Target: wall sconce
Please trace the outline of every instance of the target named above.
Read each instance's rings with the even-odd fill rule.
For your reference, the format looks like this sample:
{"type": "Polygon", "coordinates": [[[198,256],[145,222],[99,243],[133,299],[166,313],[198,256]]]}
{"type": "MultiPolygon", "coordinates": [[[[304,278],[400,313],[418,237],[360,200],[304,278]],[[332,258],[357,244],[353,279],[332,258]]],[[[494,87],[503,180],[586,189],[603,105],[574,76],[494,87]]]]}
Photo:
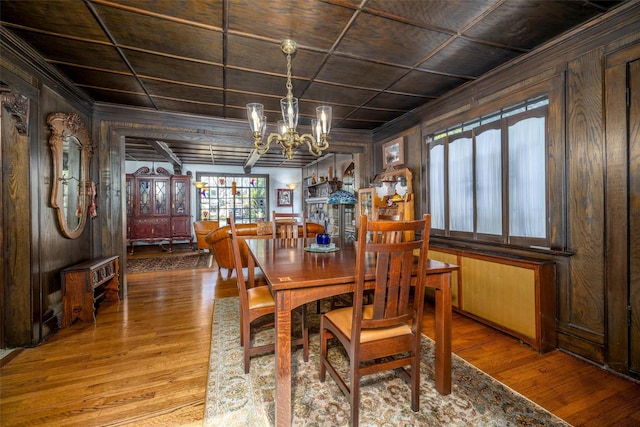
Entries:
{"type": "Polygon", "coordinates": [[[207,183],[202,181],[197,181],[192,184],[199,190],[206,188],[207,188],[207,183]]]}

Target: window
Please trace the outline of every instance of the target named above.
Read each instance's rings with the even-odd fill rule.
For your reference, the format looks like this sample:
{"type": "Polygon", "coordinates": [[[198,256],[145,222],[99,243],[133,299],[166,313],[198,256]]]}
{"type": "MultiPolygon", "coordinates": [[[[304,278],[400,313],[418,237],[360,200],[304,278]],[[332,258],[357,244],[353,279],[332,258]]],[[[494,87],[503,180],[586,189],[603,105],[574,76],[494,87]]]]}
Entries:
{"type": "Polygon", "coordinates": [[[438,132],[429,141],[429,198],[432,227],[436,233],[475,240],[496,241],[521,245],[547,245],[547,152],[546,129],[548,98],[543,96],[438,132]]]}
{"type": "Polygon", "coordinates": [[[239,223],[253,223],[267,218],[268,201],[266,197],[269,193],[268,184],[268,175],[253,175],[249,176],[220,174],[208,174],[202,173],[198,175],[198,181],[206,182],[206,187],[199,190],[198,205],[198,220],[209,219],[225,223],[230,215],[235,211],[235,220],[239,223]]]}

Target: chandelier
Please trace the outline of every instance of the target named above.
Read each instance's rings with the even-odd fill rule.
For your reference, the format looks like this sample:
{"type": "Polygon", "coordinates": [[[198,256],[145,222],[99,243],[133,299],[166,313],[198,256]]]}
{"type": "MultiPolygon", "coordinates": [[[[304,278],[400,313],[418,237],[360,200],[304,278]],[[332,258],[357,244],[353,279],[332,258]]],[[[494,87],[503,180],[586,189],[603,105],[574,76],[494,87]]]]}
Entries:
{"type": "Polygon", "coordinates": [[[296,52],[297,46],[295,41],[288,39],[281,42],[281,48],[287,59],[287,80],[286,84],[287,96],[280,101],[283,120],[278,121],[278,132],[270,134],[264,142],[267,119],[264,113],[264,105],[257,103],[247,103],[247,116],[251,129],[257,154],[263,155],[269,150],[271,143],[276,142],[282,149],[282,153],[285,158],[292,160],[294,150],[306,142],[311,155],[318,156],[329,147],[328,140],[332,117],[332,110],[330,106],[320,106],[316,108],[317,118],[312,120],[312,134],[299,135],[296,129],[298,122],[298,99],[293,97],[291,78],[291,55],[296,52]]]}

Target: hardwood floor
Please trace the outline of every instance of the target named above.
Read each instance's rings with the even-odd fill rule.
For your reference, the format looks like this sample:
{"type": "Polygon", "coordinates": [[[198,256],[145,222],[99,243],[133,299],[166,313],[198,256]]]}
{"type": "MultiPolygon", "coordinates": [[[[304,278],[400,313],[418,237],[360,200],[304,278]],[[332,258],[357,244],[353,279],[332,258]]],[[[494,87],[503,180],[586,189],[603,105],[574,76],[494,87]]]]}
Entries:
{"type": "MultiPolygon", "coordinates": [[[[210,343],[213,299],[237,295],[234,279],[228,280],[219,277],[216,269],[200,269],[128,275],[129,296],[118,303],[105,302],[100,306],[96,324],[88,324],[77,321],[36,348],[25,349],[0,368],[0,425],[5,426],[71,425],[94,426],[116,426],[120,425],[155,426],[200,425],[203,417],[210,343]]],[[[575,426],[640,426],[640,386],[559,351],[539,355],[513,338],[454,313],[453,332],[453,352],[575,426]]],[[[424,333],[433,337],[432,308],[427,308],[423,324],[424,333]]]]}

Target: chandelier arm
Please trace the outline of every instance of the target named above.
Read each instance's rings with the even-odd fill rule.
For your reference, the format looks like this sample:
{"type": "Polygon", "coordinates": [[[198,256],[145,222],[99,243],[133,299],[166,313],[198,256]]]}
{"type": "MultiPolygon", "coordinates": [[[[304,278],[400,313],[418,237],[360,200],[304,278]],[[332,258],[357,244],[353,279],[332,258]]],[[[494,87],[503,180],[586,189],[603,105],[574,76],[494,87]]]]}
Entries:
{"type": "Polygon", "coordinates": [[[263,155],[264,154],[269,150],[272,139],[273,134],[270,135],[266,142],[267,143],[263,142],[262,135],[260,135],[257,131],[254,135],[254,145],[259,155],[263,155]]]}
{"type": "Polygon", "coordinates": [[[268,146],[274,141],[279,144],[280,144],[281,135],[277,133],[273,132],[275,133],[271,133],[267,139],[267,143],[266,145],[268,146]]]}
{"type": "Polygon", "coordinates": [[[315,138],[310,134],[303,134],[300,138],[301,142],[303,142],[307,144],[310,153],[318,158],[324,150],[328,148],[328,144],[321,145],[317,144],[315,138]]]}

